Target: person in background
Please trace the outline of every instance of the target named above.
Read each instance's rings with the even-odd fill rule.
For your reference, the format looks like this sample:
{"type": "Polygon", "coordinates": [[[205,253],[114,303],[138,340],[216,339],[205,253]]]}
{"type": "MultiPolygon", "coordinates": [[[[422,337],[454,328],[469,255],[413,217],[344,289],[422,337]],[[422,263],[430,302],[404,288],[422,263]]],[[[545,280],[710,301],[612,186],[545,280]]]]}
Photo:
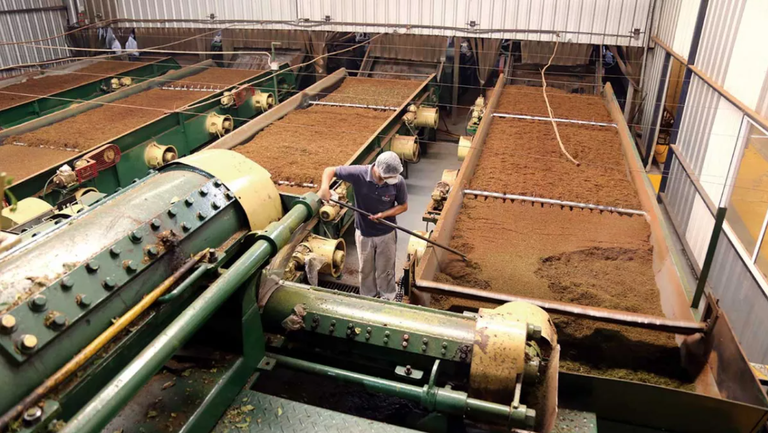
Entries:
{"type": "Polygon", "coordinates": [[[125,47],[128,54],[129,61],[138,61],[139,57],[138,46],[135,33],[135,29],[132,29],[131,31],[125,47]]]}
{"type": "MultiPolygon", "coordinates": [[[[218,31],[211,43],[210,51],[219,53],[223,52],[222,31],[218,31]]],[[[223,62],[224,58],[223,54],[213,54],[212,58],[218,67],[223,67],[225,66],[223,62]]]]}
{"type": "Polygon", "coordinates": [[[108,27],[106,38],[106,43],[109,49],[111,49],[114,53],[118,55],[122,54],[122,46],[115,35],[112,29],[108,27]]]}
{"type": "Polygon", "coordinates": [[[399,157],[395,152],[388,151],[379,155],[374,164],[349,166],[329,167],[324,170],[319,194],[320,198],[327,201],[331,198],[330,184],[334,177],[347,182],[353,187],[356,206],[373,215],[368,217],[358,213],[355,216],[355,239],[358,251],[359,267],[360,293],[365,296],[394,300],[397,293],[395,281],[396,249],[396,230],[378,222],[383,219],[396,225],[396,216],[408,210],[408,196],[404,179],[400,174],[404,170],[399,157]]]}

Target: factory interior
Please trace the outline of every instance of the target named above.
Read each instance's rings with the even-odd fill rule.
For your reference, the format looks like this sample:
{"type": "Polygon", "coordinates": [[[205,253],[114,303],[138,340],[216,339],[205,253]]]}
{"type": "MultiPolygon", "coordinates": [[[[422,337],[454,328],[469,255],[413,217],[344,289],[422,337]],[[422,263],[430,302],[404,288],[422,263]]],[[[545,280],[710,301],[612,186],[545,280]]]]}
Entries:
{"type": "Polygon", "coordinates": [[[768,433],[768,251],[763,246],[768,225],[768,50],[762,49],[768,2],[761,0],[8,0],[0,2],[0,433],[320,432],[768,433]]]}

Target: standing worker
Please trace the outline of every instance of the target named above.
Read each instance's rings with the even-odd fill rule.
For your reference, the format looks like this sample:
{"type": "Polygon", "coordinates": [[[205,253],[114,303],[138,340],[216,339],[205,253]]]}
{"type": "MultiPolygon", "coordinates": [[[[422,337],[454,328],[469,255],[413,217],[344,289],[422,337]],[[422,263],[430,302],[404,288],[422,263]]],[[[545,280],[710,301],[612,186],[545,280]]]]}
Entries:
{"type": "Polygon", "coordinates": [[[327,201],[331,198],[330,183],[334,177],[351,184],[354,190],[356,206],[372,215],[367,217],[359,213],[355,214],[355,239],[358,251],[359,263],[360,293],[365,296],[394,300],[397,292],[395,281],[396,249],[396,230],[384,224],[379,223],[380,218],[396,224],[396,216],[408,210],[406,184],[400,173],[404,170],[399,157],[395,152],[387,151],[378,156],[374,164],[368,165],[329,167],[324,170],[319,194],[320,198],[327,201]]]}

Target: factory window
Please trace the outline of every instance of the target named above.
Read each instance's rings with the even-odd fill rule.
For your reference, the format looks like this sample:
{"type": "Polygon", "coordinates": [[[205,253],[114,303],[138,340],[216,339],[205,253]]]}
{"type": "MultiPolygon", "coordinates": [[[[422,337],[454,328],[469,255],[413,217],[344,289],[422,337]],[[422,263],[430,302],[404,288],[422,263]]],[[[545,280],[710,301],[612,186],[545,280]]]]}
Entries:
{"type": "Polygon", "coordinates": [[[727,220],[749,253],[751,258],[758,268],[764,275],[768,275],[768,242],[764,240],[768,217],[768,133],[750,122],[745,122],[746,134],[746,143],[736,176],[732,177],[733,189],[728,205],[727,220]]]}

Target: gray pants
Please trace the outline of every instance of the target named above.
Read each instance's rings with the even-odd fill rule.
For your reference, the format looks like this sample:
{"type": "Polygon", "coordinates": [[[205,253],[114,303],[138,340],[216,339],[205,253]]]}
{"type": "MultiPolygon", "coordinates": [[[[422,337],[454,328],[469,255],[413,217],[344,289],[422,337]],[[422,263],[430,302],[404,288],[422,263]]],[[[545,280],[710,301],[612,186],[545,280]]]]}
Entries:
{"type": "Polygon", "coordinates": [[[358,251],[359,265],[360,291],[361,295],[372,297],[378,297],[389,300],[394,300],[396,295],[395,275],[396,253],[396,234],[394,230],[389,234],[377,237],[365,237],[356,229],[355,236],[358,251]]]}

